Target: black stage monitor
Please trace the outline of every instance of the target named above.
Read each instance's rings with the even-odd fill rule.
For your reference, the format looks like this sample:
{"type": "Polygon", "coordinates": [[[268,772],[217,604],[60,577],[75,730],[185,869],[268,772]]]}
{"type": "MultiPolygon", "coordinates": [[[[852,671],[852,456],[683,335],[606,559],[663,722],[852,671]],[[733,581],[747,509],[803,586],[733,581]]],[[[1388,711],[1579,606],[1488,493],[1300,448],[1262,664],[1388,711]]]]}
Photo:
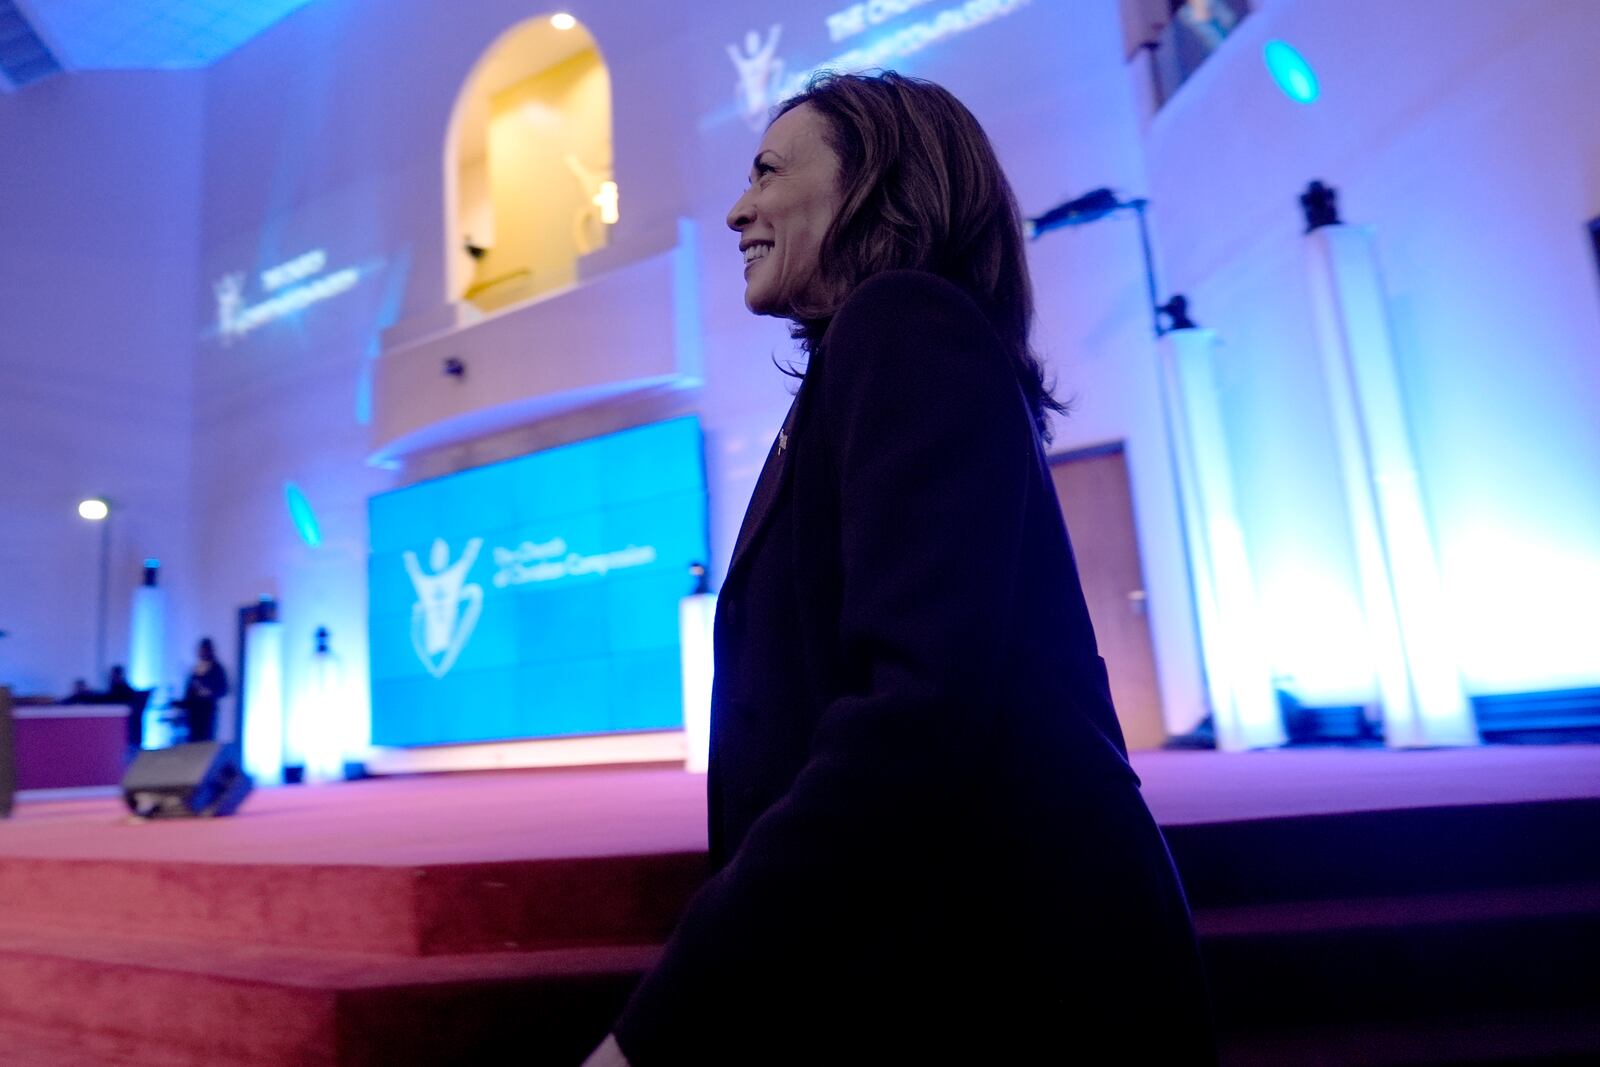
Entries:
{"type": "Polygon", "coordinates": [[[236,811],[253,788],[252,780],[240,768],[236,752],[231,746],[213,740],[176,745],[167,748],[141,751],[125,774],[121,784],[125,801],[133,814],[147,818],[208,817],[229,815],[236,811]]]}

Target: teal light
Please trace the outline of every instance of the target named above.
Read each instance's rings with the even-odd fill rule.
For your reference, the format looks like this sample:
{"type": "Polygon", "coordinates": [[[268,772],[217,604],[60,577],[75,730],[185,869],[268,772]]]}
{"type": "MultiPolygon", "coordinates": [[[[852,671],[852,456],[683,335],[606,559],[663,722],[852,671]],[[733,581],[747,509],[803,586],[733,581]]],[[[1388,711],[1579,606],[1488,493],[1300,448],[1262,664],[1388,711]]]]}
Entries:
{"type": "Polygon", "coordinates": [[[1264,58],[1270,74],[1278,86],[1290,99],[1303,104],[1313,103],[1320,93],[1317,77],[1310,65],[1292,46],[1280,40],[1272,40],[1264,47],[1264,58]]]}
{"type": "Polygon", "coordinates": [[[321,544],[321,534],[317,520],[309,502],[296,484],[288,481],[285,485],[285,495],[292,520],[300,536],[307,545],[314,548],[321,544]]]}

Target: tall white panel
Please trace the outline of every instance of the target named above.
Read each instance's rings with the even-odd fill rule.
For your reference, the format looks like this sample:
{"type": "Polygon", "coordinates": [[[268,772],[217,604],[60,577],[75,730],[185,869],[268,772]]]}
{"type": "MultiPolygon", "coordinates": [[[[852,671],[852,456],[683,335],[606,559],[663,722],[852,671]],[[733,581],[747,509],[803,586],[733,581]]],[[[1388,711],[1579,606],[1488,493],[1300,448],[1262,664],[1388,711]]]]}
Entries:
{"type": "Polygon", "coordinates": [[[1282,745],[1287,741],[1265,651],[1261,616],[1236,506],[1215,374],[1216,335],[1209,329],[1191,328],[1166,332],[1158,345],[1165,404],[1171,425],[1171,437],[1210,699],[1219,749],[1234,751],[1282,745]]]}
{"type": "Polygon", "coordinates": [[[711,695],[714,667],[713,644],[713,625],[717,599],[713,593],[688,595],[679,601],[680,647],[684,726],[687,744],[686,769],[693,772],[706,772],[709,766],[711,695]]]}
{"type": "Polygon", "coordinates": [[[1367,619],[1375,652],[1386,740],[1393,747],[1476,744],[1480,738],[1446,638],[1436,558],[1421,495],[1417,467],[1398,379],[1386,299],[1371,229],[1341,224],[1319,227],[1305,239],[1317,336],[1331,411],[1367,619]]]}
{"type": "Polygon", "coordinates": [[[255,622],[247,628],[245,640],[245,675],[242,681],[243,741],[243,764],[258,786],[281,784],[283,777],[285,735],[283,678],[284,656],[284,636],[281,622],[255,622]]]}

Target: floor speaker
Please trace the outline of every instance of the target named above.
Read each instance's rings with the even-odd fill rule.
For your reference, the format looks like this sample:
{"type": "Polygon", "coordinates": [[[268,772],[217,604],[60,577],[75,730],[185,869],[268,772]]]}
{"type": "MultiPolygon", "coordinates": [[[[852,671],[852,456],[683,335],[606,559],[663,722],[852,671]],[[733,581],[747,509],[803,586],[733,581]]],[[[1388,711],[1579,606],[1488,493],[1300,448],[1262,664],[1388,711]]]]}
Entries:
{"type": "Polygon", "coordinates": [[[213,817],[229,815],[236,811],[253,788],[252,780],[241,770],[234,747],[215,741],[203,741],[141,751],[124,775],[121,785],[126,804],[135,815],[145,818],[213,817]]]}

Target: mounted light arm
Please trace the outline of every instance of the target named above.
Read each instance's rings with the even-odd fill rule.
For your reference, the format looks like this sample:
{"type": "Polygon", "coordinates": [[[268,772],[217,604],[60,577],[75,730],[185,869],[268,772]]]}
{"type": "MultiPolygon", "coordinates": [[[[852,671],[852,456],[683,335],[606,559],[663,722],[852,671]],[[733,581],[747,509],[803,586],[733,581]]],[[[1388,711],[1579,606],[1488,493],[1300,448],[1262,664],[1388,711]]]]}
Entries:
{"type": "Polygon", "coordinates": [[[1171,329],[1193,328],[1196,324],[1188,318],[1186,299],[1176,294],[1165,304],[1158,303],[1158,293],[1146,215],[1148,200],[1142,197],[1123,201],[1109,188],[1098,188],[1075,199],[1063,203],[1036,217],[1024,220],[1024,233],[1028,239],[1035,240],[1052,230],[1091,223],[1122,211],[1134,211],[1138,221],[1154,333],[1158,339],[1171,329]],[[1163,324],[1163,314],[1171,320],[1171,326],[1163,324]]]}

